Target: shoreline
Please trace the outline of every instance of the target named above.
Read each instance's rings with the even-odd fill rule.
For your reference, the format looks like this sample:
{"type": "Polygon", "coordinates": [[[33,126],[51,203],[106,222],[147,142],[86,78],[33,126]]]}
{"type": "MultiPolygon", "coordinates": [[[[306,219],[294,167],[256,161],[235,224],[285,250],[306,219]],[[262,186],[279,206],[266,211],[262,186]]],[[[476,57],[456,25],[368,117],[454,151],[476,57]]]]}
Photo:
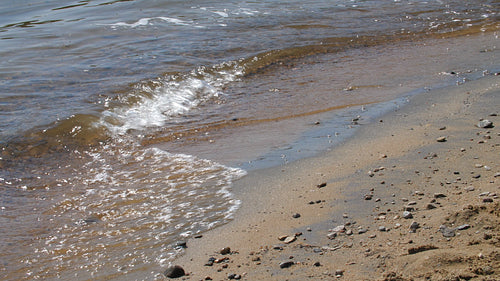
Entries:
{"type": "Polygon", "coordinates": [[[480,118],[489,118],[495,125],[500,123],[497,115],[500,93],[500,77],[489,76],[478,80],[413,96],[405,107],[382,116],[379,122],[373,122],[359,129],[352,138],[322,156],[304,159],[271,169],[253,171],[236,183],[233,189],[236,197],[243,200],[241,208],[230,223],[203,234],[202,238],[189,240],[184,254],[175,260],[175,264],[181,265],[188,273],[184,280],[225,280],[232,278],[247,280],[277,280],[330,279],[336,276],[345,280],[418,280],[430,275],[434,281],[456,276],[493,280],[500,275],[499,253],[498,176],[498,128],[480,129],[476,125],[480,118]],[[456,237],[444,237],[439,228],[443,224],[454,233],[456,237]],[[428,266],[435,258],[445,264],[444,270],[428,266]],[[459,220],[466,229],[456,230],[450,221],[459,220]],[[413,215],[411,219],[403,219],[405,208],[413,215]],[[224,248],[230,248],[229,254],[223,255],[218,251],[224,248]],[[460,256],[459,260],[448,261],[446,257],[460,256]],[[410,233],[409,228],[415,221],[415,233],[410,233]],[[438,142],[437,137],[446,136],[446,142],[438,142]],[[471,259],[478,267],[469,268],[471,259]],[[470,212],[468,219],[462,218],[470,212]]]}

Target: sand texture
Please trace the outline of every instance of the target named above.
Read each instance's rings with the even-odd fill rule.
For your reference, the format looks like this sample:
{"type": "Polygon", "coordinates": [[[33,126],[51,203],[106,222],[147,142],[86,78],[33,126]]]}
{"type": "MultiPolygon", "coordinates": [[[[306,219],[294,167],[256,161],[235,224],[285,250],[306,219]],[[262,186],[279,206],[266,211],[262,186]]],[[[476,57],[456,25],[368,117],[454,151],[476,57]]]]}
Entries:
{"type": "Polygon", "coordinates": [[[302,160],[271,169],[255,171],[236,183],[234,190],[243,203],[234,220],[228,224],[188,241],[184,254],[174,262],[183,267],[187,275],[179,279],[186,280],[429,280],[500,280],[500,214],[498,194],[500,190],[500,105],[500,76],[488,75],[478,80],[428,92],[411,97],[408,105],[370,122],[359,119],[361,127],[354,137],[321,156],[302,160]],[[477,127],[482,119],[490,120],[494,124],[486,128],[477,127]]]}

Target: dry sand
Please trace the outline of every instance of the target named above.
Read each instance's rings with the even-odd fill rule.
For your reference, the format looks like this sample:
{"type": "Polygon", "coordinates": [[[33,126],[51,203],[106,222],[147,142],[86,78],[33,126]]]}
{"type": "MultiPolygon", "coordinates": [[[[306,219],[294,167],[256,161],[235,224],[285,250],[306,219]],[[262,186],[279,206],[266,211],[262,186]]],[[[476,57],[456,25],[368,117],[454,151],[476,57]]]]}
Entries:
{"type": "Polygon", "coordinates": [[[364,123],[354,137],[321,156],[302,160],[279,167],[252,172],[236,184],[234,191],[243,203],[234,220],[228,224],[188,241],[185,253],[174,262],[182,266],[187,274],[182,280],[336,280],[500,280],[500,214],[498,194],[500,190],[500,118],[495,114],[500,114],[500,76],[489,75],[481,79],[413,96],[408,105],[384,116],[370,124],[364,123]],[[490,128],[476,127],[480,119],[490,119],[496,127],[490,128]],[[405,209],[413,218],[403,218],[405,209]],[[230,248],[228,253],[221,254],[222,248],[230,248]]]}

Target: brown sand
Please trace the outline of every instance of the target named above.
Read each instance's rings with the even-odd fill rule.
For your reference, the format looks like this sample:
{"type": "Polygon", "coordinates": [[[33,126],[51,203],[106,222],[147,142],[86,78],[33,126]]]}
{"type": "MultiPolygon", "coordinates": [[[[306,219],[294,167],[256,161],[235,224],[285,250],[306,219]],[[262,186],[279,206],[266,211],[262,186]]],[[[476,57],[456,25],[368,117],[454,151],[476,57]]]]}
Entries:
{"type": "Polygon", "coordinates": [[[390,113],[373,123],[364,125],[353,138],[320,157],[301,160],[281,167],[253,172],[237,183],[234,190],[243,203],[234,220],[226,225],[204,234],[201,238],[189,240],[185,254],[174,262],[185,269],[188,275],[179,279],[186,280],[227,280],[234,277],[246,280],[500,280],[500,213],[498,196],[500,185],[500,116],[500,76],[490,75],[479,80],[418,95],[411,98],[409,105],[390,113]],[[480,128],[476,125],[481,118],[492,120],[495,128],[480,128]],[[454,237],[445,237],[440,230],[442,224],[454,237]],[[406,207],[414,218],[402,218],[406,207]],[[409,231],[413,221],[420,226],[414,232],[409,231]],[[220,249],[230,247],[230,253],[222,255],[220,249]],[[287,243],[278,239],[286,237],[294,241],[287,243]],[[443,143],[436,140],[443,136],[447,139],[443,143]],[[217,260],[208,266],[210,257],[217,260]]]}

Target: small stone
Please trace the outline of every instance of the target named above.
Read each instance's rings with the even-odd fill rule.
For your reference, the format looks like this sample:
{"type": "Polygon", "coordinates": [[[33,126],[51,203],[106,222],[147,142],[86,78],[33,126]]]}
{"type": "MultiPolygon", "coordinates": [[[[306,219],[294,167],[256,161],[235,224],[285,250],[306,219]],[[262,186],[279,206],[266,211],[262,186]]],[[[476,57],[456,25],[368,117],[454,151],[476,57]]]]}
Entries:
{"type": "Polygon", "coordinates": [[[381,226],[377,229],[379,229],[379,231],[383,232],[387,231],[386,227],[385,226],[381,226]]]}
{"type": "Polygon", "coordinates": [[[373,195],[371,194],[367,194],[364,196],[364,200],[371,200],[373,197],[373,195]]]}
{"type": "Polygon", "coordinates": [[[283,268],[288,268],[295,264],[293,261],[288,261],[284,262],[281,262],[279,266],[281,267],[279,268],[285,269],[283,268]]]}
{"type": "Polygon", "coordinates": [[[339,225],[332,229],[333,232],[344,232],[346,230],[345,225],[339,225]]]}
{"type": "Polygon", "coordinates": [[[317,267],[321,266],[321,263],[318,261],[313,264],[313,265],[317,267]]]}
{"type": "Polygon", "coordinates": [[[181,266],[177,265],[173,266],[171,266],[166,269],[164,273],[165,276],[169,278],[177,278],[181,277],[185,275],[185,271],[184,270],[181,266]]]}
{"type": "Polygon", "coordinates": [[[493,198],[488,198],[490,197],[486,198],[483,198],[483,202],[485,203],[489,203],[493,202],[493,198]]]}
{"type": "Polygon", "coordinates": [[[175,248],[178,249],[183,248],[187,248],[187,243],[184,241],[179,241],[175,244],[175,248]]]}
{"type": "Polygon", "coordinates": [[[411,201],[407,203],[409,207],[410,206],[415,205],[418,203],[415,201],[411,201]]]}
{"type": "Polygon", "coordinates": [[[409,226],[410,232],[415,233],[418,228],[420,228],[420,226],[418,222],[414,221],[413,221],[410,226],[410,228],[409,226]]]}
{"type": "Polygon", "coordinates": [[[474,191],[476,189],[472,186],[469,186],[464,189],[469,192],[471,191],[474,191]]]}
{"type": "Polygon", "coordinates": [[[295,241],[296,241],[296,236],[288,236],[288,237],[284,239],[284,243],[287,244],[289,244],[295,241]]]}
{"type": "Polygon", "coordinates": [[[344,272],[344,270],[336,270],[335,273],[336,277],[340,277],[343,276],[344,272]]]}
{"type": "Polygon", "coordinates": [[[437,208],[434,204],[430,203],[428,205],[427,203],[426,209],[429,210],[437,208]]]}
{"type": "Polygon", "coordinates": [[[302,216],[298,213],[296,213],[291,216],[294,218],[299,218],[302,216]]]}
{"type": "Polygon", "coordinates": [[[231,253],[231,251],[230,247],[226,247],[222,249],[221,248],[220,253],[222,255],[226,255],[231,253]]]}
{"type": "Polygon", "coordinates": [[[373,177],[375,175],[373,171],[368,171],[368,175],[371,177],[373,177]]]}
{"type": "Polygon", "coordinates": [[[346,231],[345,234],[349,236],[353,234],[353,231],[350,229],[346,231]]]}
{"type": "Polygon", "coordinates": [[[434,193],[434,198],[441,198],[448,197],[444,194],[442,193],[434,193]]]}
{"type": "Polygon", "coordinates": [[[413,217],[412,213],[408,211],[404,211],[403,214],[402,218],[403,217],[405,219],[409,219],[413,218],[413,217]]]}
{"type": "Polygon", "coordinates": [[[445,238],[446,237],[454,237],[455,235],[455,230],[451,228],[446,227],[445,225],[441,225],[439,229],[439,230],[445,238]]]}
{"type": "Polygon", "coordinates": [[[493,128],[493,122],[490,121],[486,119],[479,121],[479,124],[478,122],[477,127],[482,128],[493,128]]]}
{"type": "Polygon", "coordinates": [[[328,239],[332,240],[336,238],[337,234],[336,232],[332,232],[327,234],[328,239]]]}
{"type": "Polygon", "coordinates": [[[483,192],[478,195],[481,197],[490,195],[490,192],[486,191],[487,192],[483,192]]]}
{"type": "Polygon", "coordinates": [[[455,229],[460,230],[465,230],[470,228],[471,226],[469,224],[466,224],[459,226],[455,229]]]}
{"type": "Polygon", "coordinates": [[[448,139],[444,136],[440,136],[442,137],[439,137],[435,140],[438,142],[446,142],[447,140],[448,139]]]}
{"type": "Polygon", "coordinates": [[[317,187],[320,188],[324,187],[328,184],[325,182],[318,184],[317,187]]]}
{"type": "Polygon", "coordinates": [[[362,234],[367,232],[369,230],[362,228],[358,230],[358,234],[362,234]]]}

